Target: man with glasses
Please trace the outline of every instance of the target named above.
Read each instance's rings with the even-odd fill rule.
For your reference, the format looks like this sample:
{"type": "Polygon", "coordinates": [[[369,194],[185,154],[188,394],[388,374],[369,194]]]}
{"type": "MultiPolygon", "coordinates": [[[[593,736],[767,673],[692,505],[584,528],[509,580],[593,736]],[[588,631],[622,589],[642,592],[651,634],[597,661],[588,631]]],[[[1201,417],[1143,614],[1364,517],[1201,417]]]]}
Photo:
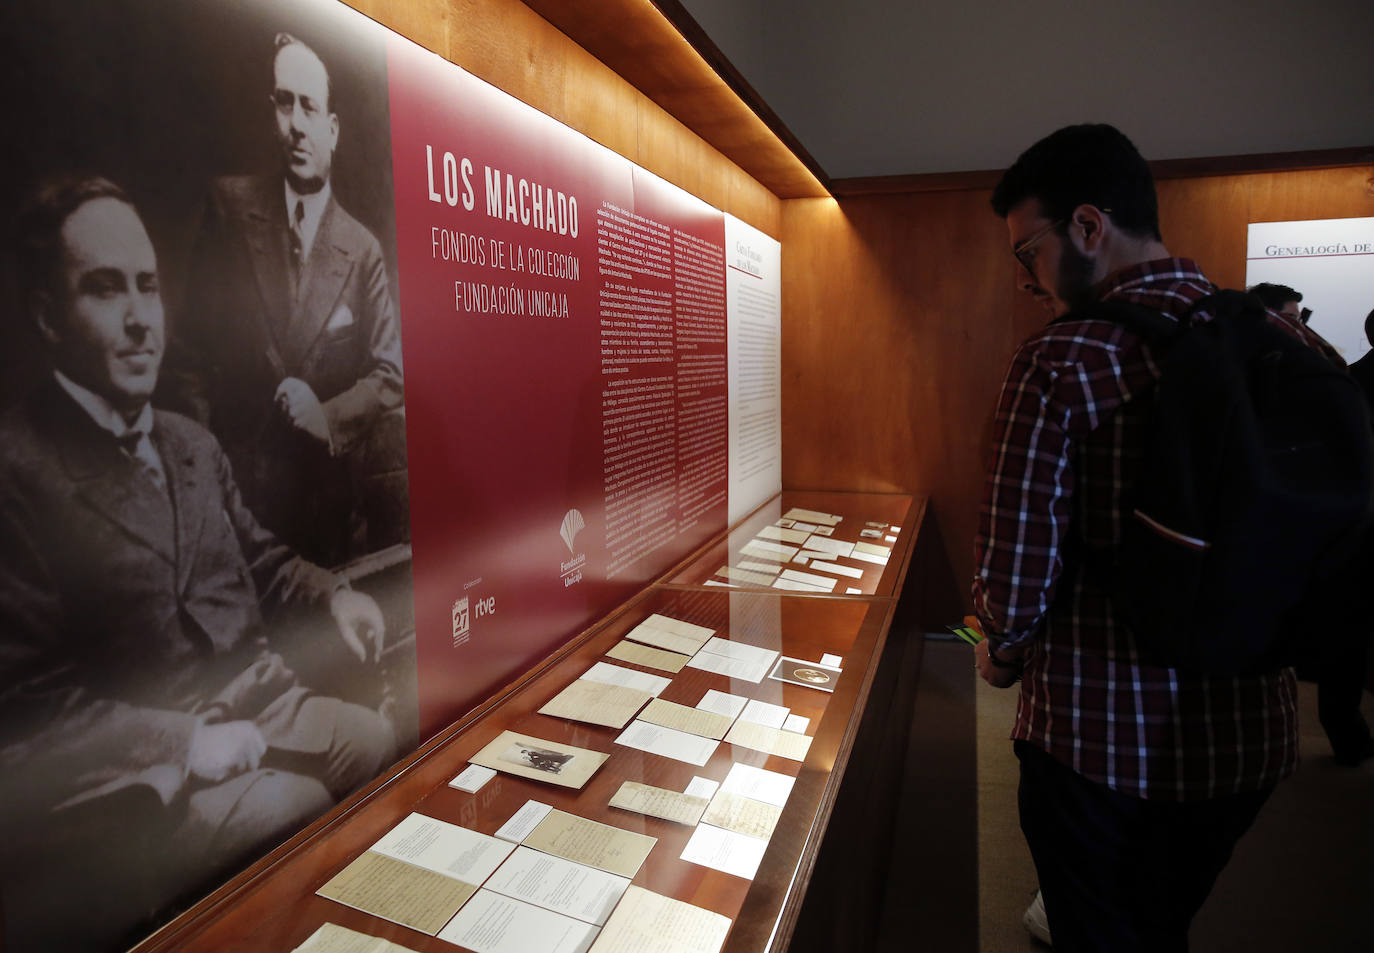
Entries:
{"type": "MultiPolygon", "coordinates": [[[[976,542],[973,606],[987,638],[975,649],[979,674],[997,688],[1022,683],[1012,738],[1021,763],[1020,820],[1034,858],[1056,950],[1162,951],[1187,949],[1187,929],[1232,851],[1277,782],[1295,769],[1297,760],[1296,688],[1291,668],[1247,677],[1198,678],[1141,661],[1134,635],[1118,619],[1105,587],[1083,554],[1119,548],[1136,465],[1144,452],[1147,399],[1158,374],[1148,347],[1136,333],[1108,320],[1075,319],[1073,312],[1099,301],[1128,301],[1178,320],[1214,288],[1192,260],[1172,257],[1161,239],[1152,173],[1130,140],[1109,125],[1062,128],[1029,148],[1005,174],[992,195],[993,209],[1006,221],[1020,285],[1057,319],[1018,347],[1005,378],[995,418],[993,451],[976,542]]],[[[1272,313],[1269,319],[1325,354],[1330,346],[1297,321],[1272,313]]]]}
{"type": "MultiPolygon", "coordinates": [[[[264,113],[271,113],[283,168],[276,175],[228,177],[215,182],[192,259],[186,305],[176,334],[169,402],[207,424],[221,441],[232,462],[246,502],[265,526],[311,560],[329,566],[407,536],[406,526],[366,526],[366,544],[360,546],[362,515],[356,489],[360,458],[375,456],[379,424],[402,402],[402,367],[399,328],[381,248],[374,235],[342,208],[330,187],[333,156],[341,133],[329,73],[316,51],[287,33],[276,36],[270,93],[263,98],[264,113]]],[[[385,430],[395,438],[388,452],[404,468],[403,428],[393,422],[385,430]]]]}

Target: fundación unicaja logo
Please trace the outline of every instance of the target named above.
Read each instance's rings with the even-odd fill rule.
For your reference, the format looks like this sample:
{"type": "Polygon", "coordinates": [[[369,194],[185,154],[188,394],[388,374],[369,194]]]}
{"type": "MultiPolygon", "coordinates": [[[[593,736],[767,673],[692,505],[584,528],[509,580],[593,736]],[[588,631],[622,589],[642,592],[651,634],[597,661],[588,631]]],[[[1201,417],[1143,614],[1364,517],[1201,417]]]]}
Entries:
{"type": "Polygon", "coordinates": [[[578,509],[574,508],[567,511],[560,526],[560,534],[569,551],[570,559],[560,563],[560,573],[565,589],[581,581],[586,560],[585,554],[576,552],[575,541],[578,534],[586,525],[585,519],[578,509]]]}

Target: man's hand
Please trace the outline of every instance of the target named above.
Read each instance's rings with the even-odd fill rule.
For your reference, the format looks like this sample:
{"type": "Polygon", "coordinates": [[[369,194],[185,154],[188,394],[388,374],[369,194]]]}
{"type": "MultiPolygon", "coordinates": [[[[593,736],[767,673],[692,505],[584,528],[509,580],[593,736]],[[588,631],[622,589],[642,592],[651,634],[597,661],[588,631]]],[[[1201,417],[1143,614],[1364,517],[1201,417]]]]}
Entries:
{"type": "Polygon", "coordinates": [[[989,657],[990,649],[990,642],[985,638],[974,646],[975,664],[979,674],[988,684],[996,688],[1007,688],[1014,684],[1020,676],[1021,670],[1019,659],[1014,663],[1006,666],[995,665],[989,657]]]}
{"type": "Polygon", "coordinates": [[[385,629],[384,619],[376,602],[366,594],[342,587],[334,592],[330,600],[330,611],[339,627],[341,637],[360,662],[379,661],[385,629]]]}
{"type": "Polygon", "coordinates": [[[192,737],[188,761],[189,770],[194,777],[212,783],[219,783],[246,772],[257,769],[268,746],[257,726],[250,721],[234,721],[218,724],[198,724],[192,737]]]}
{"type": "Polygon", "coordinates": [[[326,447],[332,447],[328,423],[322,405],[309,385],[297,378],[286,378],[279,384],[274,398],[277,405],[294,427],[307,434],[326,447]]]}

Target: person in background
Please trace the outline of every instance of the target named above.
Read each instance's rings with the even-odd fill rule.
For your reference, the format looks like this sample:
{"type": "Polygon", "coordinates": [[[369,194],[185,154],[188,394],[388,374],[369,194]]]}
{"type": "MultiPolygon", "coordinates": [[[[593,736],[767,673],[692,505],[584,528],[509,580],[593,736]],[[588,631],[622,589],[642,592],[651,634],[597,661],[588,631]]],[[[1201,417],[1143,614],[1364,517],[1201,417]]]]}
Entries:
{"type": "Polygon", "coordinates": [[[333,574],[306,562],[265,531],[243,506],[227,458],[212,435],[189,419],[151,407],[166,344],[157,255],[130,196],[102,177],[58,177],[40,186],[19,217],[18,273],[27,284],[22,300],[46,347],[52,373],[0,422],[0,745],[0,878],[8,951],[124,948],[175,904],[194,897],[287,837],[379,772],[396,754],[392,726],[376,711],[315,694],[303,687],[266,639],[274,618],[292,609],[333,615],[343,651],[368,664],[380,651],[383,619],[374,601],[333,574]]]}
{"type": "MultiPolygon", "coordinates": [[[[1172,257],[1161,239],[1154,183],[1147,164],[1129,140],[1110,125],[1064,127],[1030,147],[1004,175],[991,198],[1020,269],[1020,286],[1059,319],[1020,344],[1006,373],[993,425],[993,447],[975,545],[974,612],[986,637],[974,650],[980,676],[996,687],[1022,686],[1012,736],[1020,763],[1019,816],[1037,871],[1056,950],[1186,951],[1189,924],[1275,785],[1297,765],[1296,683],[1291,668],[1233,679],[1200,677],[1148,664],[1082,556],[1087,540],[1099,551],[1119,548],[1136,464],[1143,455],[1148,395],[1155,381],[1155,366],[1140,336],[1111,321],[1073,320],[1072,310],[1099,300],[1130,301],[1177,320],[1215,288],[1191,260],[1172,257]]],[[[1270,315],[1287,333],[1325,352],[1325,342],[1288,316],[1270,315]]]]}
{"type": "Polygon", "coordinates": [[[1259,298],[1266,308],[1281,313],[1295,321],[1307,324],[1311,314],[1310,311],[1301,307],[1302,294],[1289,286],[1264,282],[1255,285],[1246,290],[1259,298]]]}

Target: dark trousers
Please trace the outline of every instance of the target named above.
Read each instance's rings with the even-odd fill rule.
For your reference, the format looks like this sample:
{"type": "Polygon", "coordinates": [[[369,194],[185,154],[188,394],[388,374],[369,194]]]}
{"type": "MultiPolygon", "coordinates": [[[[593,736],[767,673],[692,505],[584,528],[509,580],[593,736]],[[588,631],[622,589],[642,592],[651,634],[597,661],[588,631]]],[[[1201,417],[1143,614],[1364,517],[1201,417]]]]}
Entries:
{"type": "Polygon", "coordinates": [[[1021,824],[1035,863],[1056,953],[1087,951],[1107,953],[1171,953],[1188,950],[1188,925],[1205,900],[1240,836],[1249,828],[1272,789],[1198,802],[1161,802],[1127,796],[1082,777],[1034,745],[1018,740],[1014,748],[1022,766],[1018,796],[1021,824]]]}
{"type": "Polygon", "coordinates": [[[1319,719],[1337,758],[1359,758],[1369,744],[1370,730],[1360,710],[1366,671],[1366,656],[1369,640],[1368,635],[1352,636],[1348,633],[1323,645],[1316,666],[1319,719]]]}

